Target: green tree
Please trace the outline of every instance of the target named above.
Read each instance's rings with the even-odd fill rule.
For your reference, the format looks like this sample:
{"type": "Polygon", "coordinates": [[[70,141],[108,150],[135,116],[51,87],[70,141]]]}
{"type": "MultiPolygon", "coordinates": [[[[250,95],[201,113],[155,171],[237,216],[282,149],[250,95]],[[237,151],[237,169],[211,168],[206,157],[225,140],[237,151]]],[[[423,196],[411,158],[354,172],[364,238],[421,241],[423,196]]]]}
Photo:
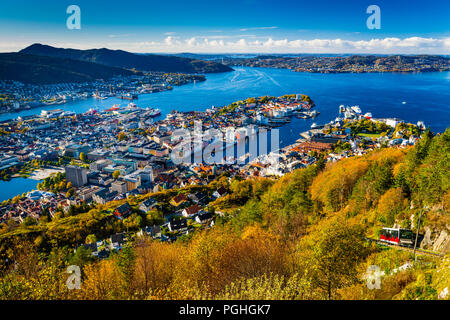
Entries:
{"type": "Polygon", "coordinates": [[[347,221],[342,218],[333,218],[320,223],[317,228],[300,243],[299,254],[299,263],[305,277],[311,281],[312,287],[317,289],[321,297],[328,299],[333,299],[338,289],[358,282],[358,272],[357,267],[359,263],[368,256],[371,251],[365,240],[365,232],[362,226],[358,225],[352,225],[347,221]]]}
{"type": "Polygon", "coordinates": [[[36,220],[28,216],[23,220],[23,225],[26,226],[36,225],[37,224],[36,220]]]}

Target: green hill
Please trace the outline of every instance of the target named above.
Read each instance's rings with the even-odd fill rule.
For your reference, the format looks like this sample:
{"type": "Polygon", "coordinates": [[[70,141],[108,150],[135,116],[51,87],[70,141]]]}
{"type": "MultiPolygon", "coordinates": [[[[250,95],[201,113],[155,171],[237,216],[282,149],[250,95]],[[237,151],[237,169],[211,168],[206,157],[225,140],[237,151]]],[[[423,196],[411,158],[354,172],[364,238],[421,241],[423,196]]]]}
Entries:
{"type": "Polygon", "coordinates": [[[20,51],[22,53],[71,59],[85,61],[123,68],[130,69],[136,69],[142,71],[180,72],[183,73],[216,73],[232,71],[230,67],[211,61],[204,61],[195,59],[172,56],[168,56],[152,54],[146,55],[140,54],[136,54],[121,50],[111,50],[106,48],[85,50],[69,49],[57,48],[46,45],[38,44],[34,44],[20,51]]]}
{"type": "Polygon", "coordinates": [[[39,84],[68,83],[73,82],[89,82],[98,79],[108,79],[114,76],[120,75],[125,76],[136,74],[135,72],[121,68],[107,66],[90,62],[73,60],[66,58],[59,58],[21,53],[2,53],[0,56],[0,80],[12,80],[19,81],[24,83],[39,84]]]}

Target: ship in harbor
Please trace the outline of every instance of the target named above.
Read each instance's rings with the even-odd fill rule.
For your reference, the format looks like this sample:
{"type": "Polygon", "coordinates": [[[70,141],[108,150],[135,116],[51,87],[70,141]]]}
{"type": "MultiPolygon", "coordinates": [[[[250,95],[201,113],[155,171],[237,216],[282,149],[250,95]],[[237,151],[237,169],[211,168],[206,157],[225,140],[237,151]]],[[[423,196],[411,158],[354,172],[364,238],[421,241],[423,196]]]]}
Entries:
{"type": "Polygon", "coordinates": [[[130,93],[127,94],[118,96],[119,99],[128,100],[134,100],[138,99],[138,95],[136,94],[128,94],[130,93]]]}
{"type": "Polygon", "coordinates": [[[357,114],[361,114],[362,112],[359,106],[351,106],[351,108],[350,106],[351,110],[357,114]]]}
{"type": "Polygon", "coordinates": [[[318,125],[318,124],[314,122],[311,126],[311,129],[317,129],[324,128],[324,125],[318,125]]]}
{"type": "Polygon", "coordinates": [[[157,109],[148,108],[150,112],[149,115],[151,117],[156,117],[160,115],[161,114],[161,110],[156,108],[157,109]]]}
{"type": "Polygon", "coordinates": [[[296,118],[303,119],[308,119],[317,117],[317,116],[321,113],[316,110],[312,110],[314,111],[306,111],[294,113],[296,114],[296,118]]]}
{"type": "Polygon", "coordinates": [[[115,103],[112,107],[104,111],[109,112],[111,112],[116,111],[120,109],[120,106],[116,104],[115,103]]]}

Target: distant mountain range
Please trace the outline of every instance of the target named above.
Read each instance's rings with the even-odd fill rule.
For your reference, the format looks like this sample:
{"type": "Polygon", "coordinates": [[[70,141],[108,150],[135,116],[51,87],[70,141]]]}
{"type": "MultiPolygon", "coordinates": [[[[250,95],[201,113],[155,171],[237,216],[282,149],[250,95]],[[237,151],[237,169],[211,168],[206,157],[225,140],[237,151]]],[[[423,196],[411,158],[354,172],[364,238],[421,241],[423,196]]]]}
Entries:
{"type": "Polygon", "coordinates": [[[18,53],[0,53],[0,80],[13,80],[25,83],[38,84],[46,84],[84,82],[90,82],[99,79],[108,79],[120,75],[127,76],[135,74],[140,74],[140,72],[135,72],[121,68],[107,66],[100,64],[82,61],[68,59],[18,53]]]}
{"type": "Polygon", "coordinates": [[[34,44],[20,51],[21,53],[62,58],[85,61],[109,66],[142,71],[180,72],[185,73],[216,73],[232,71],[233,69],[227,66],[214,62],[182,57],[151,54],[147,55],[137,54],[121,50],[111,50],[106,48],[85,50],[56,48],[46,45],[38,44],[34,44]]]}
{"type": "Polygon", "coordinates": [[[145,55],[132,53],[120,50],[100,49],[81,50],[57,48],[40,44],[34,44],[16,53],[0,53],[0,80],[12,80],[35,84],[45,84],[79,82],[87,82],[99,79],[108,79],[114,76],[139,74],[143,71],[153,71],[183,73],[215,73],[232,71],[232,68],[216,62],[180,57],[149,54],[145,55]]]}

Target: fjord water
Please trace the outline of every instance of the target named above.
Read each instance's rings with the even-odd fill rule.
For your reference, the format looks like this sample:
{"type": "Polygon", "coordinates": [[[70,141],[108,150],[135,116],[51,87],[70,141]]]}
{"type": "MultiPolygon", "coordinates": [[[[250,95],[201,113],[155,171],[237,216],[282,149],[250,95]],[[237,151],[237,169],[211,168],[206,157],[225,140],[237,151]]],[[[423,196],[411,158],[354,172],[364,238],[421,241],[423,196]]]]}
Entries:
{"type": "MultiPolygon", "coordinates": [[[[396,117],[414,123],[421,120],[435,132],[443,132],[450,123],[450,72],[412,73],[355,73],[335,74],[299,73],[284,69],[234,67],[235,71],[217,74],[207,74],[207,81],[175,87],[170,91],[141,95],[134,102],[140,107],[152,107],[161,109],[163,117],[172,110],[186,111],[197,110],[204,110],[212,106],[222,106],[248,97],[268,95],[279,96],[284,94],[301,93],[308,95],[315,101],[317,110],[322,113],[314,121],[322,124],[337,117],[339,105],[359,105],[364,113],[371,112],[375,118],[386,117],[396,117]]],[[[39,114],[42,109],[52,109],[59,108],[76,112],[85,112],[92,108],[103,110],[109,108],[115,103],[125,107],[130,101],[111,98],[102,101],[90,98],[59,105],[0,115],[0,120],[15,118],[19,115],[39,114]]],[[[307,129],[313,121],[292,121],[290,126],[297,131],[307,129]]]]}
{"type": "MultiPolygon", "coordinates": [[[[299,133],[308,130],[314,121],[320,125],[336,118],[339,105],[359,105],[363,112],[371,112],[375,118],[396,117],[412,123],[421,120],[435,132],[443,132],[450,124],[450,72],[416,73],[403,73],[323,74],[299,73],[283,69],[234,67],[235,71],[221,74],[207,74],[207,81],[175,87],[170,91],[141,95],[134,102],[140,107],[151,107],[161,109],[162,115],[154,120],[162,119],[173,110],[186,111],[197,110],[202,111],[213,106],[221,106],[250,97],[267,95],[274,96],[296,93],[302,93],[308,95],[313,99],[320,114],[317,118],[308,120],[293,118],[291,122],[280,128],[280,148],[293,143],[300,137],[299,133]]],[[[111,98],[102,101],[91,98],[60,105],[23,111],[19,113],[0,114],[0,121],[26,115],[38,114],[44,109],[49,110],[59,108],[79,113],[87,111],[91,108],[102,110],[110,108],[114,104],[127,105],[130,101],[111,98]]],[[[8,199],[20,193],[32,190],[29,183],[38,183],[24,179],[12,179],[11,181],[2,183],[0,200],[8,199]]]]}

